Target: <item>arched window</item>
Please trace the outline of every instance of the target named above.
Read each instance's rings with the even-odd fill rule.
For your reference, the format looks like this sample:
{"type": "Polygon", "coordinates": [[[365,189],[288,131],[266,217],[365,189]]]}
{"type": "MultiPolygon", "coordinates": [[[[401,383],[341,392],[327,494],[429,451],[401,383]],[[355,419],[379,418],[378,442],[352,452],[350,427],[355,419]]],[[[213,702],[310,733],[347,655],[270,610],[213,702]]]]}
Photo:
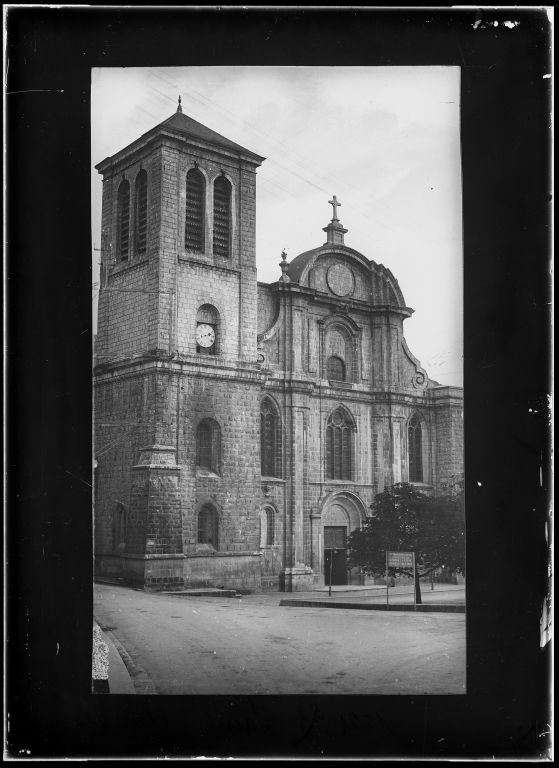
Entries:
{"type": "Polygon", "coordinates": [[[323,329],[322,347],[324,351],[323,363],[323,377],[331,381],[355,382],[359,381],[358,371],[359,347],[359,335],[357,331],[346,318],[334,318],[323,329]]]}
{"type": "Polygon", "coordinates": [[[113,513],[113,549],[124,549],[126,540],[126,533],[127,519],[125,507],[122,503],[118,503],[113,513]]]}
{"type": "Polygon", "coordinates": [[[332,381],[345,381],[345,366],[344,362],[340,357],[336,356],[332,356],[328,358],[327,365],[327,378],[332,381]]]}
{"type": "Polygon", "coordinates": [[[198,525],[197,538],[198,544],[208,545],[218,550],[218,517],[217,512],[211,504],[205,504],[198,513],[198,525]]]}
{"type": "Polygon", "coordinates": [[[221,438],[219,425],[212,419],[207,418],[202,420],[198,425],[196,433],[196,464],[198,468],[217,474],[219,474],[220,464],[220,448],[221,438]]]}
{"type": "Polygon", "coordinates": [[[213,251],[215,255],[226,257],[230,257],[231,217],[231,186],[228,180],[223,176],[221,176],[216,179],[214,186],[214,210],[213,251]]]}
{"type": "Polygon", "coordinates": [[[187,173],[186,182],[186,210],[185,233],[185,248],[188,250],[204,252],[204,227],[205,205],[205,181],[202,173],[196,169],[192,169],[187,173]]]}
{"type": "Polygon", "coordinates": [[[135,186],[135,240],[136,254],[139,256],[145,255],[147,246],[147,174],[145,170],[141,170],[136,177],[135,186]]]}
{"type": "Polygon", "coordinates": [[[422,430],[421,423],[418,416],[414,415],[411,419],[408,425],[408,446],[409,468],[409,482],[423,482],[422,449],[422,430]]]}
{"type": "Polygon", "coordinates": [[[198,354],[216,355],[219,351],[219,346],[220,340],[219,335],[219,314],[216,308],[208,304],[204,304],[198,310],[196,320],[196,350],[198,354]]]}
{"type": "Polygon", "coordinates": [[[120,260],[127,260],[129,255],[130,225],[130,185],[127,180],[123,180],[120,185],[118,190],[117,209],[117,247],[120,260]]]}
{"type": "Polygon", "coordinates": [[[275,406],[271,399],[266,397],[262,401],[260,410],[261,424],[260,440],[261,442],[261,475],[269,477],[281,477],[281,451],[282,447],[280,419],[275,406]]]}
{"type": "Polygon", "coordinates": [[[338,408],[329,417],[326,430],[326,478],[333,479],[351,480],[353,473],[353,440],[354,426],[347,412],[343,408],[338,408]]]}
{"type": "Polygon", "coordinates": [[[261,513],[260,518],[260,546],[263,547],[270,546],[275,544],[275,513],[274,509],[270,507],[266,507],[261,513]]]}

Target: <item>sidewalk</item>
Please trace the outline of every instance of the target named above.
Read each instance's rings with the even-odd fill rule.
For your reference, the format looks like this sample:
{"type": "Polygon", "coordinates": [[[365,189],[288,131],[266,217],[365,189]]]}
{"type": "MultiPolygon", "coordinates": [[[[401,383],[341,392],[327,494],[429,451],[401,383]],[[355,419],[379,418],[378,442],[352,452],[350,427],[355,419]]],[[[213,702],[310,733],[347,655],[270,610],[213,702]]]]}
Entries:
{"type": "MultiPolygon", "coordinates": [[[[386,605],[386,585],[337,585],[332,587],[330,597],[328,586],[317,587],[313,590],[290,592],[268,591],[244,593],[238,593],[234,590],[188,589],[172,592],[163,592],[162,595],[189,598],[203,597],[214,598],[244,599],[250,602],[274,603],[282,606],[289,605],[285,600],[296,601],[298,605],[303,601],[308,605],[328,604],[332,607],[378,606],[380,610],[386,605]]],[[[448,610],[464,611],[465,602],[465,584],[456,585],[439,583],[434,585],[433,591],[430,584],[421,584],[422,611],[429,605],[434,610],[443,610],[443,606],[457,606],[448,610]]],[[[414,598],[413,587],[409,584],[404,586],[389,587],[388,598],[390,606],[400,605],[402,610],[409,610],[409,605],[413,609],[414,598]]]]}
{"type": "MultiPolygon", "coordinates": [[[[328,587],[321,587],[311,592],[294,592],[279,601],[281,606],[306,607],[355,608],[381,610],[386,609],[387,599],[387,591],[385,585],[357,586],[332,586],[330,597],[328,587]]],[[[411,585],[388,587],[388,610],[410,611],[465,612],[465,585],[435,584],[433,589],[428,585],[421,584],[422,604],[414,606],[414,593],[411,585]]]]}
{"type": "MultiPolygon", "coordinates": [[[[431,585],[421,584],[421,597],[423,602],[449,602],[464,601],[465,595],[465,584],[458,585],[438,583],[431,590],[431,585]]],[[[373,585],[363,586],[344,585],[331,587],[332,595],[343,596],[349,599],[379,599],[385,602],[387,590],[385,585],[373,585]]],[[[394,598],[400,601],[406,602],[406,596],[413,603],[414,592],[412,584],[408,584],[388,588],[389,601],[394,598]]],[[[313,592],[306,592],[305,595],[318,593],[322,596],[329,593],[329,586],[316,588],[313,592]]]]}

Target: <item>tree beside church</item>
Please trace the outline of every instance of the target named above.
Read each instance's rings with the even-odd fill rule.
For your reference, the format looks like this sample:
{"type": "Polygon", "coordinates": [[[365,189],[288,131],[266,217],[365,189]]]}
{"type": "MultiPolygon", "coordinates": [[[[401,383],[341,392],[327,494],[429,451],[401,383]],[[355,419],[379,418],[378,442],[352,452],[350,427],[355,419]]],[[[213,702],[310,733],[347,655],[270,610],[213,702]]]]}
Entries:
{"type": "Polygon", "coordinates": [[[350,566],[358,566],[371,575],[389,577],[403,575],[415,580],[416,601],[421,604],[420,578],[433,575],[438,569],[465,572],[465,517],[463,480],[457,477],[438,495],[428,494],[409,483],[400,483],[389,488],[377,495],[371,507],[372,512],[362,527],[351,534],[348,543],[348,559],[350,566]],[[415,571],[406,567],[389,567],[386,574],[387,552],[406,552],[415,554],[415,571]]]}

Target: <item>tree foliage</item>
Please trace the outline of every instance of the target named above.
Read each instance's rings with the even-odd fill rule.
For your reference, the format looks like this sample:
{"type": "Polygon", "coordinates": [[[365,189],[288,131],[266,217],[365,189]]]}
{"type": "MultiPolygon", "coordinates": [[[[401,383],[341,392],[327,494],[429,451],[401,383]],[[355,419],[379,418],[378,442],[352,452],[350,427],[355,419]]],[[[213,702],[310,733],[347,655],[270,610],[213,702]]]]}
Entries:
{"type": "MultiPolygon", "coordinates": [[[[462,477],[451,478],[443,493],[437,496],[430,495],[407,483],[396,484],[376,496],[372,508],[372,514],[361,529],[351,533],[348,543],[349,554],[348,559],[350,567],[361,566],[366,573],[377,575],[385,575],[386,551],[415,552],[416,557],[417,587],[419,577],[424,576],[443,566],[454,570],[459,569],[465,572],[465,536],[464,489],[462,477]]],[[[388,574],[393,575],[400,573],[412,577],[413,573],[406,569],[390,568],[388,574]]]]}

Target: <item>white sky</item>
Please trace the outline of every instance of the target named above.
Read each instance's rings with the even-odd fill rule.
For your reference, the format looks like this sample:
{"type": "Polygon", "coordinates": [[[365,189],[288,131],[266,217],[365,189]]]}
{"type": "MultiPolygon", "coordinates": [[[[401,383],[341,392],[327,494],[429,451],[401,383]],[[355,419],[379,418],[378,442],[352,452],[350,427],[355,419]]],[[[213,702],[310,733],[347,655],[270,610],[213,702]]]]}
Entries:
{"type": "MultiPolygon", "coordinates": [[[[389,268],[398,280],[407,305],[417,310],[403,325],[409,347],[433,379],[443,384],[462,385],[462,209],[460,151],[460,72],[458,67],[166,67],[158,68],[97,68],[92,71],[92,229],[94,247],[100,247],[102,179],[93,166],[121,149],[175,112],[179,93],[185,114],[267,159],[257,171],[256,255],[259,281],[275,282],[281,274],[278,264],[284,247],[290,260],[303,251],[322,245],[327,237],[322,230],[333,216],[328,200],[335,194],[342,204],[337,213],[346,230],[345,244],[389,268]]],[[[94,251],[94,298],[97,294],[99,252],[94,251]]]]}

